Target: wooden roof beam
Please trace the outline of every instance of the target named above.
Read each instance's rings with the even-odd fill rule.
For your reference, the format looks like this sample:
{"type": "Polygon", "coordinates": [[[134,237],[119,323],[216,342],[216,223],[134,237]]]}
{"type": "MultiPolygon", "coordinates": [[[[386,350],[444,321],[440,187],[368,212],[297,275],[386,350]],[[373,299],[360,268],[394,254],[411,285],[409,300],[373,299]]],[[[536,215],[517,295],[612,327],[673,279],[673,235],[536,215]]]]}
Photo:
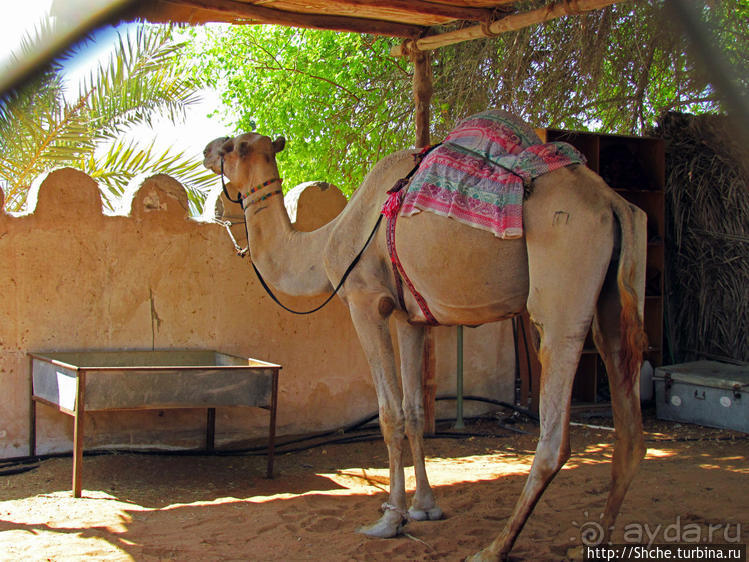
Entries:
{"type": "Polygon", "coordinates": [[[301,13],[279,10],[232,0],[181,0],[173,2],[169,0],[160,0],[159,4],[171,4],[177,8],[187,6],[216,13],[227,14],[236,18],[250,20],[246,23],[272,24],[279,25],[371,34],[408,38],[417,38],[426,31],[425,27],[381,20],[340,16],[301,13]]]}
{"type": "Polygon", "coordinates": [[[576,15],[606,7],[622,1],[623,0],[564,0],[550,5],[524,13],[507,16],[495,21],[488,25],[480,25],[440,34],[424,37],[420,39],[410,39],[391,49],[391,56],[405,56],[414,50],[426,51],[465,41],[495,36],[509,31],[513,31],[561,17],[571,15],[576,15]]]}
{"type": "MultiPolygon", "coordinates": [[[[373,6],[391,9],[401,12],[420,15],[439,16],[451,20],[484,21],[490,21],[495,14],[495,8],[480,8],[442,4],[423,0],[337,0],[335,4],[362,7],[373,6]]],[[[498,0],[496,8],[500,8],[504,4],[512,3],[516,0],[498,0]]]]}

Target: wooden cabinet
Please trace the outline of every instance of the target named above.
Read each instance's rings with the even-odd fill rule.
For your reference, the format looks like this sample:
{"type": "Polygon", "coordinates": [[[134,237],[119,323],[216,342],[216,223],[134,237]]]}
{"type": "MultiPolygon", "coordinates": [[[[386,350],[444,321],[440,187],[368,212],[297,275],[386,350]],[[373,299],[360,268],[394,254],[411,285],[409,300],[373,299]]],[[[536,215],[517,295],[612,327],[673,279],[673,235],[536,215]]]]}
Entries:
{"type": "MultiPolygon", "coordinates": [[[[644,321],[649,343],[645,358],[655,366],[661,365],[663,356],[663,305],[665,261],[664,253],[665,221],[665,151],[662,139],[612,135],[548,129],[537,131],[544,141],[563,141],[572,144],[586,156],[590,168],[600,174],[606,182],[622,196],[645,211],[648,216],[648,232],[645,315],[644,321]]],[[[605,368],[589,334],[585,344],[573,387],[573,403],[584,409],[598,404],[603,405],[608,403],[608,385],[605,368]]],[[[530,345],[530,357],[526,357],[522,346],[518,358],[521,375],[521,401],[537,410],[538,400],[537,396],[540,366],[530,345]]],[[[529,328],[527,317],[523,319],[527,332],[529,328]]],[[[524,343],[521,332],[520,344],[524,343]]]]}

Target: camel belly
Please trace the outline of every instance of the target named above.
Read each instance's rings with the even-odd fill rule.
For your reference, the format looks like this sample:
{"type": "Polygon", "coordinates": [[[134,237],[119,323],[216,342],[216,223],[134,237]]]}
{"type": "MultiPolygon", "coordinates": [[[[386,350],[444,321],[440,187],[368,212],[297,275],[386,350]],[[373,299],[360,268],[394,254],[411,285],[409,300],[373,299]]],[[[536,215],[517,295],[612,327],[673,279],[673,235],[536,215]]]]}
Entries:
{"type": "MultiPolygon", "coordinates": [[[[443,325],[477,325],[513,316],[522,310],[528,297],[528,266],[525,239],[502,240],[488,232],[467,226],[452,219],[426,212],[422,212],[412,216],[398,218],[395,237],[397,252],[407,275],[418,292],[423,296],[436,319],[443,325]]],[[[426,321],[417,303],[404,283],[404,294],[410,320],[417,322],[426,321]]]]}

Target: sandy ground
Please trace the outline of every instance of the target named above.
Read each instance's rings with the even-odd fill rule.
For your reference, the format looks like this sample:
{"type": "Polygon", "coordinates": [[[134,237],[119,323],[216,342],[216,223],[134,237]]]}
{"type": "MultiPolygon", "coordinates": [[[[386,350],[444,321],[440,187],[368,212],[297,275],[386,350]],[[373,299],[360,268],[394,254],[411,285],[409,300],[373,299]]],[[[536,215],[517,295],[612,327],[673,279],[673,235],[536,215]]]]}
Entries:
{"type": "MultiPolygon", "coordinates": [[[[497,434],[493,437],[441,438],[427,441],[428,467],[445,519],[435,522],[410,522],[405,536],[387,540],[368,539],[354,532],[357,527],[375,521],[385,497],[388,478],[386,450],[382,441],[322,446],[277,457],[275,479],[264,479],[265,459],[259,456],[165,456],[118,454],[84,458],[83,499],[73,499],[70,490],[71,458],[45,460],[35,471],[0,478],[0,560],[460,560],[487,545],[504,524],[525,481],[537,439],[537,426],[531,423],[516,424],[528,435],[512,434],[489,420],[468,429],[497,434]]],[[[614,533],[614,542],[644,540],[693,542],[700,534],[702,542],[726,542],[749,543],[749,435],[657,421],[649,417],[646,421],[649,452],[626,499],[614,533]]],[[[593,530],[606,498],[614,433],[585,427],[572,427],[572,458],[551,484],[517,542],[512,558],[523,560],[565,560],[574,554],[583,532],[593,530]]],[[[589,422],[608,426],[611,421],[598,419],[589,422]]]]}

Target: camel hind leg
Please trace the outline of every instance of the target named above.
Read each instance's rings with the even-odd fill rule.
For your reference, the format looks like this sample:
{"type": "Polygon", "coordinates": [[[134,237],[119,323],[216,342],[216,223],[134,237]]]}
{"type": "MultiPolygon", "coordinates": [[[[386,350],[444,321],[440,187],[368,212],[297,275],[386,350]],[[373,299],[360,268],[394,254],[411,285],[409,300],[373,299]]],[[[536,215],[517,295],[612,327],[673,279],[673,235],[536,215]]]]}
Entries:
{"type": "Polygon", "coordinates": [[[507,556],[536,504],[549,484],[570,456],[569,431],[570,404],[572,387],[583,345],[595,311],[596,302],[604,280],[613,245],[611,221],[607,223],[605,219],[594,220],[570,214],[570,220],[554,220],[555,206],[545,215],[547,222],[535,225],[532,217],[529,221],[527,241],[529,265],[529,287],[528,310],[540,336],[539,355],[541,366],[539,414],[540,418],[540,435],[532,466],[521,495],[504,529],[489,547],[477,554],[473,560],[498,560],[507,556]],[[594,246],[590,244],[590,239],[602,241],[594,246]]]}
{"type": "Polygon", "coordinates": [[[606,367],[609,382],[615,429],[615,442],[611,474],[611,486],[603,515],[600,521],[601,533],[598,538],[603,542],[607,542],[627,490],[645,453],[639,395],[639,373],[631,381],[631,375],[624,371],[620,358],[621,341],[620,324],[620,314],[621,310],[615,277],[609,276],[599,299],[593,325],[594,341],[606,367]]]}
{"type": "Polygon", "coordinates": [[[646,218],[640,210],[620,208],[619,213],[630,213],[631,220],[624,216],[623,235],[623,249],[619,258],[618,271],[614,268],[615,263],[610,267],[597,304],[597,308],[592,327],[595,345],[605,364],[609,381],[615,429],[615,444],[612,462],[611,487],[601,521],[601,542],[607,542],[626,493],[640,463],[646,452],[643,435],[639,387],[639,370],[641,362],[641,353],[645,338],[641,322],[644,306],[646,238],[646,218]],[[628,348],[626,353],[622,353],[622,347],[628,348]]]}

